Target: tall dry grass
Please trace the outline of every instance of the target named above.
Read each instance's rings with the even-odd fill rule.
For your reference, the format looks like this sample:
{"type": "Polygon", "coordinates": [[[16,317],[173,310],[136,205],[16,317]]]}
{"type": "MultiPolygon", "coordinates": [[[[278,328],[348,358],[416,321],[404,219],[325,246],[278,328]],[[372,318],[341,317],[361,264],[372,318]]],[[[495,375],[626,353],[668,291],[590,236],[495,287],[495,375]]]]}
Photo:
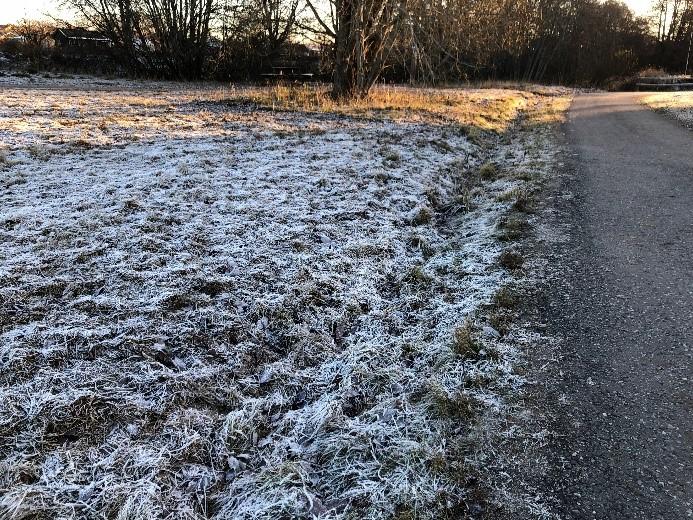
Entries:
{"type": "Polygon", "coordinates": [[[231,89],[222,93],[229,100],[252,103],[275,110],[340,113],[347,115],[373,116],[437,118],[486,131],[504,132],[516,118],[519,112],[535,102],[536,93],[526,90],[503,88],[420,88],[404,86],[376,86],[367,97],[345,101],[332,99],[328,85],[292,85],[280,84],[275,86],[231,89]]]}

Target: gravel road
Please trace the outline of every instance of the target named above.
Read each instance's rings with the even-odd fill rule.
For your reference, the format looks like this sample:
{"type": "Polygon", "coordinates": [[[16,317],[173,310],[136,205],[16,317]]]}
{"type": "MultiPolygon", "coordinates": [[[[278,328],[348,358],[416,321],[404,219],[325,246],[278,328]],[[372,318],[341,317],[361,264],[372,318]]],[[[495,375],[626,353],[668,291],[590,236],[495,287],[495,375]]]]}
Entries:
{"type": "Polygon", "coordinates": [[[579,95],[570,110],[567,134],[575,176],[571,184],[575,198],[566,210],[574,229],[559,269],[559,281],[548,290],[546,316],[550,332],[562,339],[559,381],[554,384],[551,397],[557,435],[551,443],[551,469],[546,477],[559,501],[558,512],[565,519],[622,519],[673,520],[693,518],[693,157],[693,132],[639,104],[635,93],[579,95]]]}

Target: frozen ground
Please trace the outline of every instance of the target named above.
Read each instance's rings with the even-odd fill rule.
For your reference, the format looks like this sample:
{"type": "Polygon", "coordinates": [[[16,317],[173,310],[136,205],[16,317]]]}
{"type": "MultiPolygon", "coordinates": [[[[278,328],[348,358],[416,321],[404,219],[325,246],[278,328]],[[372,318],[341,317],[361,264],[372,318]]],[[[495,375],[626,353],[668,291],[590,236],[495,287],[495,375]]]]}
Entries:
{"type": "Polygon", "coordinates": [[[672,92],[670,93],[664,93],[650,94],[642,98],[642,102],[655,109],[663,112],[673,117],[689,128],[693,128],[693,92],[672,92]]]}
{"type": "MultiPolygon", "coordinates": [[[[480,499],[469,494],[478,471],[468,444],[478,410],[501,406],[502,390],[520,384],[511,367],[516,353],[511,342],[497,339],[495,329],[470,327],[511,274],[497,260],[508,243],[499,241],[498,220],[508,214],[518,193],[550,173],[554,160],[542,126],[518,125],[500,136],[482,133],[470,140],[468,129],[443,118],[361,117],[323,113],[275,112],[226,100],[223,90],[160,84],[95,84],[64,80],[54,84],[0,78],[0,277],[0,518],[222,519],[273,518],[437,518],[474,513],[480,499]],[[499,164],[499,172],[481,169],[488,160],[499,164]]],[[[517,118],[551,105],[555,97],[507,90],[487,93],[519,99],[517,118]]]]}

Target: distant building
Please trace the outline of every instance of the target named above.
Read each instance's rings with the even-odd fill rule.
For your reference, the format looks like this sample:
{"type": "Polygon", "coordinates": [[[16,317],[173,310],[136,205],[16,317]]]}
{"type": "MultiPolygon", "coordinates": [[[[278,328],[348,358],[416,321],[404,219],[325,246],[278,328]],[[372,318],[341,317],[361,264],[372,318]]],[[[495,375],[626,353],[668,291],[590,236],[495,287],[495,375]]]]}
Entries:
{"type": "Polygon", "coordinates": [[[97,53],[105,51],[112,46],[112,42],[108,37],[97,31],[88,30],[83,28],[59,28],[54,31],[52,35],[56,47],[66,52],[89,53],[97,53]]]}

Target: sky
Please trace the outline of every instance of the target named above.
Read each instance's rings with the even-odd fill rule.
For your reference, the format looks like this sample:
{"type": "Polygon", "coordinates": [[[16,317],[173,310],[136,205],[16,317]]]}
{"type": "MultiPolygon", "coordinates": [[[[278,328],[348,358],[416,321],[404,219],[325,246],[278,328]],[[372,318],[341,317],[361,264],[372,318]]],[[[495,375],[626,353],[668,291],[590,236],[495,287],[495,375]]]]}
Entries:
{"type": "MultiPolygon", "coordinates": [[[[12,23],[24,18],[41,18],[44,13],[63,18],[69,18],[66,12],[59,9],[60,0],[0,0],[0,24],[12,23]]],[[[648,14],[652,0],[626,0],[625,3],[629,5],[637,14],[648,14]]]]}
{"type": "Polygon", "coordinates": [[[31,18],[33,19],[44,18],[46,13],[53,16],[68,18],[66,11],[59,8],[62,0],[0,0],[0,24],[14,23],[23,18],[31,18]]]}
{"type": "Polygon", "coordinates": [[[645,15],[649,14],[651,6],[653,2],[652,0],[626,0],[625,2],[636,14],[641,15],[645,15]]]}

